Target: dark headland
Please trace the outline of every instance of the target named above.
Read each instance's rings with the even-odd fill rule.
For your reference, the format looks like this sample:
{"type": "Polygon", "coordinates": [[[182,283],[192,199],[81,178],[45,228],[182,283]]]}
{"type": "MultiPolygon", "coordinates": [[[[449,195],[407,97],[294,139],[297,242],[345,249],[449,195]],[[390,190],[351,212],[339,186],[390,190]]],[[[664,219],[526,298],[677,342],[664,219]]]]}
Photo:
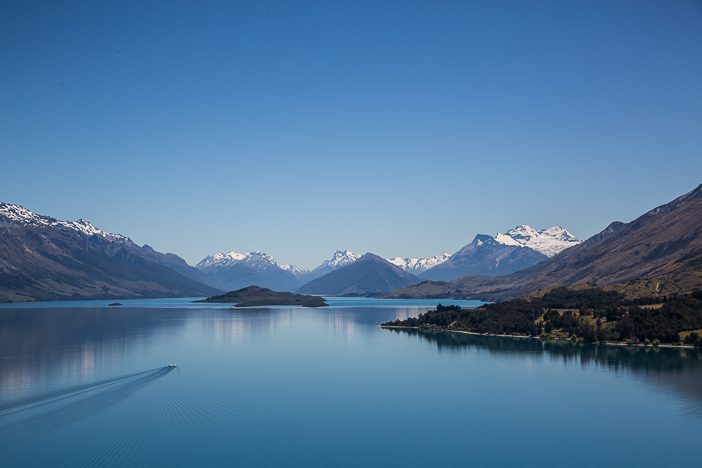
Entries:
{"type": "Polygon", "coordinates": [[[450,331],[464,333],[494,335],[551,340],[569,340],[576,342],[610,344],[630,344],[684,346],[702,346],[702,291],[661,297],[627,299],[624,294],[595,287],[578,289],[561,287],[553,289],[542,296],[488,304],[475,309],[438,305],[436,309],[415,317],[383,323],[383,328],[414,328],[425,331],[450,331]]]}
{"type": "Polygon", "coordinates": [[[233,303],[237,307],[267,306],[286,305],[294,305],[306,307],[323,307],[328,305],[323,297],[308,295],[296,294],[288,292],[279,292],[256,286],[249,286],[241,289],[223,294],[210,297],[198,302],[219,303],[233,303]]]}

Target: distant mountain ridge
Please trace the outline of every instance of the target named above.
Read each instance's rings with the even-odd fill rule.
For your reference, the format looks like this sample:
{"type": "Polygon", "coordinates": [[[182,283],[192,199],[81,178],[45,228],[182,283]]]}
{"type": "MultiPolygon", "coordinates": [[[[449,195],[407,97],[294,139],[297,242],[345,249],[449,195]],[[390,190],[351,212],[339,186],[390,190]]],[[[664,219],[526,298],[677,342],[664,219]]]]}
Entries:
{"type": "Polygon", "coordinates": [[[448,260],[452,256],[447,253],[443,253],[443,254],[425,258],[394,257],[386,260],[393,264],[408,272],[419,275],[448,260]]]}
{"type": "Polygon", "coordinates": [[[273,266],[278,266],[277,262],[268,254],[258,251],[246,253],[240,253],[232,251],[227,253],[221,252],[206,257],[198,263],[195,267],[202,270],[215,266],[223,267],[238,264],[244,264],[254,268],[267,268],[273,266]]]}
{"type": "MultiPolygon", "coordinates": [[[[446,253],[427,258],[395,257],[385,260],[405,271],[427,279],[452,280],[468,274],[502,275],[529,267],[564,249],[581,242],[560,226],[537,230],[527,225],[521,225],[495,237],[480,235],[473,241],[485,246],[472,253],[471,243],[453,255],[446,253]]],[[[287,264],[279,264],[271,255],[258,251],[243,253],[233,251],[215,253],[204,258],[195,267],[203,273],[208,284],[228,290],[254,285],[285,291],[292,291],[318,278],[357,261],[361,256],[349,250],[339,250],[311,271],[287,264]]]]}
{"type": "MultiPolygon", "coordinates": [[[[279,265],[272,256],[258,251],[246,253],[240,253],[235,251],[215,253],[206,257],[197,264],[196,268],[204,274],[210,284],[227,290],[239,288],[255,284],[270,288],[287,291],[293,291],[304,284],[357,261],[362,257],[349,250],[337,250],[331,257],[312,270],[306,270],[290,265],[279,265]]],[[[446,260],[450,255],[445,254],[428,258],[406,258],[396,257],[387,261],[410,273],[419,274],[446,260]]]]}
{"type": "Polygon", "coordinates": [[[139,246],[126,236],[101,230],[85,220],[63,221],[35,213],[19,205],[0,202],[0,302],[69,299],[185,296],[196,296],[217,293],[217,289],[206,285],[199,281],[200,273],[176,255],[157,252],[148,245],[139,246]]]}
{"type": "Polygon", "coordinates": [[[282,291],[291,291],[296,289],[299,285],[297,270],[289,266],[282,267],[268,254],[258,251],[243,253],[233,251],[216,253],[206,257],[195,266],[208,279],[208,283],[225,290],[235,290],[254,285],[270,289],[282,291]]]}
{"type": "Polygon", "coordinates": [[[359,256],[348,250],[338,250],[327,260],[311,271],[287,264],[279,264],[272,256],[259,251],[240,253],[235,251],[215,253],[206,257],[197,264],[196,268],[205,275],[209,283],[227,290],[232,290],[254,285],[281,291],[294,291],[303,284],[357,260],[359,256]]]}
{"type": "Polygon", "coordinates": [[[385,259],[371,253],[367,253],[354,262],[336,269],[319,278],[313,280],[304,285],[299,289],[299,293],[310,294],[339,295],[360,295],[387,291],[420,282],[418,277],[392,264],[385,259]]]}
{"type": "MultiPolygon", "coordinates": [[[[278,264],[272,256],[258,251],[246,253],[240,253],[235,251],[215,253],[206,257],[197,264],[196,268],[204,274],[208,283],[226,290],[240,288],[250,285],[261,285],[265,287],[286,291],[293,291],[311,281],[357,261],[362,257],[349,250],[337,250],[331,257],[312,270],[308,270],[285,264],[278,264]]],[[[409,258],[397,257],[385,260],[405,271],[414,274],[420,274],[443,262],[450,257],[449,253],[427,258],[409,258]]]]}

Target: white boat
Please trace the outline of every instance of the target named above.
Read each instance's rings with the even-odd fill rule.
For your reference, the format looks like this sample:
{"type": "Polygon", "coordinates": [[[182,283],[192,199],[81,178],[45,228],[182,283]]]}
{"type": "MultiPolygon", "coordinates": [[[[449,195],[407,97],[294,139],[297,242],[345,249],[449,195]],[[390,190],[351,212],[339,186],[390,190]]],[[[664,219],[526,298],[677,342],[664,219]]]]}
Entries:
{"type": "Polygon", "coordinates": [[[176,366],[177,365],[173,362],[171,362],[167,367],[171,368],[175,368],[176,366]]]}

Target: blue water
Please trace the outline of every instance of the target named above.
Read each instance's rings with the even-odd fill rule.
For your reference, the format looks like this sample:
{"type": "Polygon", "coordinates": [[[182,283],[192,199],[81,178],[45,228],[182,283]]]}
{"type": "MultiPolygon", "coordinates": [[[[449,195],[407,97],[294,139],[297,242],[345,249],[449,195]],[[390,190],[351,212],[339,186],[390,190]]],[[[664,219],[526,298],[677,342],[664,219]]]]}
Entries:
{"type": "MultiPolygon", "coordinates": [[[[229,309],[234,305],[225,303],[220,304],[199,302],[205,297],[193,297],[189,298],[128,299],[114,300],[115,299],[60,301],[50,302],[8,303],[0,304],[0,309],[23,309],[30,308],[34,309],[79,308],[105,308],[114,303],[121,304],[121,308],[199,308],[210,309],[214,308],[229,309]]],[[[438,304],[449,305],[458,305],[464,307],[475,307],[485,303],[475,300],[439,299],[387,299],[352,297],[324,297],[330,307],[348,307],[352,306],[393,308],[398,307],[412,307],[430,309],[438,304]]],[[[296,308],[299,306],[280,306],[277,308],[296,308]]]]}
{"type": "Polygon", "coordinates": [[[426,334],[379,329],[379,322],[415,315],[427,309],[427,302],[340,298],[330,308],[220,308],[181,300],[121,301],[126,306],[114,308],[58,303],[41,307],[0,309],[0,466],[493,466],[497,467],[628,466],[700,466],[698,444],[702,437],[702,357],[696,351],[587,346],[440,333],[426,334]],[[175,370],[163,366],[173,360],[179,365],[175,370]]]}

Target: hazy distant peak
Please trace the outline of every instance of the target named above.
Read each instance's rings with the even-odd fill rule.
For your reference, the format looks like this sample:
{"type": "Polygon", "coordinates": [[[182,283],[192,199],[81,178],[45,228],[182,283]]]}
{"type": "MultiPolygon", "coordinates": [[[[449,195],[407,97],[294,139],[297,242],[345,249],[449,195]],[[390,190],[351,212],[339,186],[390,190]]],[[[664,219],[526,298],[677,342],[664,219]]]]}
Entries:
{"type": "Polygon", "coordinates": [[[247,253],[242,253],[234,251],[228,252],[219,252],[206,257],[195,266],[200,270],[213,267],[226,267],[238,264],[244,264],[256,269],[263,269],[271,267],[277,267],[278,265],[274,258],[264,252],[254,251],[247,253]]]}
{"type": "Polygon", "coordinates": [[[386,260],[406,271],[416,274],[420,274],[446,261],[451,255],[447,253],[443,253],[443,254],[430,257],[415,258],[403,257],[394,257],[386,260]]]}
{"type": "Polygon", "coordinates": [[[296,275],[298,275],[305,272],[306,270],[300,268],[293,265],[287,264],[282,264],[278,266],[285,271],[288,271],[296,275]]]}

